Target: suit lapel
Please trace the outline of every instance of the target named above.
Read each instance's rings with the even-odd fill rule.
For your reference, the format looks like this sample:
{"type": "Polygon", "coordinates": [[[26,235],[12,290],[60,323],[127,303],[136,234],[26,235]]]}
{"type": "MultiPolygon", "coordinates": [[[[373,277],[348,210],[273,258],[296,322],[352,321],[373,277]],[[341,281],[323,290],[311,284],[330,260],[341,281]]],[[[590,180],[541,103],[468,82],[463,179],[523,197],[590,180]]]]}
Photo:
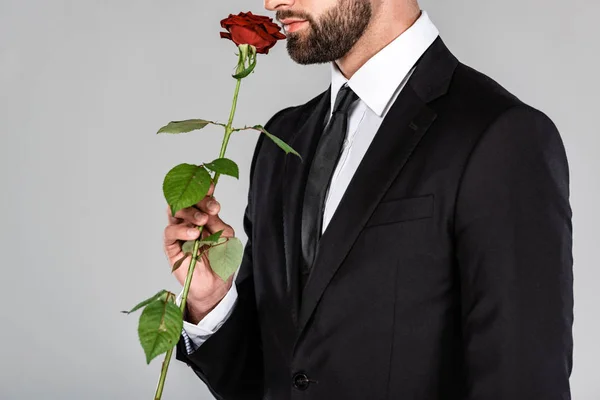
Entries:
{"type": "MultiPolygon", "coordinates": [[[[427,103],[446,93],[451,76],[458,62],[438,37],[420,59],[411,78],[390,109],[355,173],[319,242],[314,264],[301,296],[301,304],[298,305],[299,277],[300,220],[302,195],[311,160],[306,160],[302,167],[296,161],[286,163],[284,200],[284,230],[288,263],[288,283],[291,283],[294,321],[298,324],[298,341],[324,291],[340,266],[375,208],[409,159],[412,152],[435,119],[436,114],[427,103]],[[290,243],[299,244],[290,247],[290,243]]],[[[315,129],[311,117],[296,140],[302,151],[314,153],[314,142],[303,136],[311,136],[309,129],[315,129]]]]}
{"type": "Polygon", "coordinates": [[[287,293],[291,303],[292,320],[297,326],[299,305],[300,287],[299,277],[301,254],[300,240],[301,240],[300,232],[302,209],[302,201],[310,165],[320,136],[323,128],[324,118],[329,114],[330,106],[330,87],[316,98],[314,106],[309,108],[299,120],[305,122],[288,144],[302,156],[302,160],[292,155],[287,155],[285,159],[282,186],[282,194],[283,228],[286,263],[287,293]]]}
{"type": "Polygon", "coordinates": [[[334,275],[377,205],[405,164],[413,150],[437,115],[419,99],[411,88],[406,86],[388,113],[357,169],[329,223],[319,242],[314,264],[301,296],[301,306],[299,316],[299,332],[303,329],[314,310],[326,287],[334,275]]]}

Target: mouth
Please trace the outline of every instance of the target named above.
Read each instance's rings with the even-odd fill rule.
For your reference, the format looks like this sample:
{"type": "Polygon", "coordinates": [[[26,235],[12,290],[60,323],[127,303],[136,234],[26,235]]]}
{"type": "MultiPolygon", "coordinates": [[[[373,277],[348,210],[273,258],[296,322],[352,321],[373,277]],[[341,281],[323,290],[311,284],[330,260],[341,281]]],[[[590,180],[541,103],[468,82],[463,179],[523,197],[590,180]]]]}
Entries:
{"type": "Polygon", "coordinates": [[[297,31],[301,29],[307,25],[308,21],[307,20],[287,19],[283,19],[279,21],[283,24],[283,27],[286,33],[289,33],[297,31]]]}

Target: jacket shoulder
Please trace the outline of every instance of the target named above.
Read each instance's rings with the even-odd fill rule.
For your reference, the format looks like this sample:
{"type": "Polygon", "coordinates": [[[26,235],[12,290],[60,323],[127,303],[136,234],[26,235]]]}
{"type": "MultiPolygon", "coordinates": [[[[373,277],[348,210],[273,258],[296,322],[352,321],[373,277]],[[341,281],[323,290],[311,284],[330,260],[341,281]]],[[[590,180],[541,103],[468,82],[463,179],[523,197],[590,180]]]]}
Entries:
{"type": "Polygon", "coordinates": [[[463,63],[459,63],[457,67],[450,87],[452,92],[456,95],[461,97],[469,104],[473,106],[492,108],[501,113],[505,109],[524,104],[520,99],[496,81],[487,75],[463,63]]]}
{"type": "Polygon", "coordinates": [[[459,62],[451,79],[446,96],[442,97],[434,108],[440,113],[440,117],[453,122],[463,131],[469,131],[476,135],[485,130],[496,121],[507,115],[523,115],[512,111],[517,110],[528,110],[529,115],[535,114],[539,117],[547,117],[545,114],[524,102],[496,81],[485,74],[469,66],[459,62]]]}

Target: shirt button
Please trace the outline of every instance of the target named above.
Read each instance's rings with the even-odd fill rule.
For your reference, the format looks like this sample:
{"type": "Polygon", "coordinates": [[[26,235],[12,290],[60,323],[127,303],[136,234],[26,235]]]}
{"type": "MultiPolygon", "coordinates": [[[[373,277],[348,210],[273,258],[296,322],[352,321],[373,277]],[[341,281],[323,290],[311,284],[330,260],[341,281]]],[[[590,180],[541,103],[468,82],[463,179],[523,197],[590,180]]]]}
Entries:
{"type": "Polygon", "coordinates": [[[302,373],[296,373],[293,378],[293,385],[296,389],[301,390],[305,390],[308,388],[309,384],[309,380],[306,374],[302,373]]]}

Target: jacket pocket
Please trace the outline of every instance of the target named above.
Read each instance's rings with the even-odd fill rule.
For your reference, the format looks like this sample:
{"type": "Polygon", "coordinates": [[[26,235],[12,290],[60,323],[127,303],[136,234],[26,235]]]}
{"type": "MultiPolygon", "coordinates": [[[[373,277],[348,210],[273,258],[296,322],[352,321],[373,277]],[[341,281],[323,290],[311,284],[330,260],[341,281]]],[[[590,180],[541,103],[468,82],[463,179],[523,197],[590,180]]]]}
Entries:
{"type": "Polygon", "coordinates": [[[396,199],[385,201],[378,204],[370,218],[366,223],[365,227],[388,224],[405,221],[429,218],[433,217],[434,201],[434,194],[424,196],[396,199]]]}

